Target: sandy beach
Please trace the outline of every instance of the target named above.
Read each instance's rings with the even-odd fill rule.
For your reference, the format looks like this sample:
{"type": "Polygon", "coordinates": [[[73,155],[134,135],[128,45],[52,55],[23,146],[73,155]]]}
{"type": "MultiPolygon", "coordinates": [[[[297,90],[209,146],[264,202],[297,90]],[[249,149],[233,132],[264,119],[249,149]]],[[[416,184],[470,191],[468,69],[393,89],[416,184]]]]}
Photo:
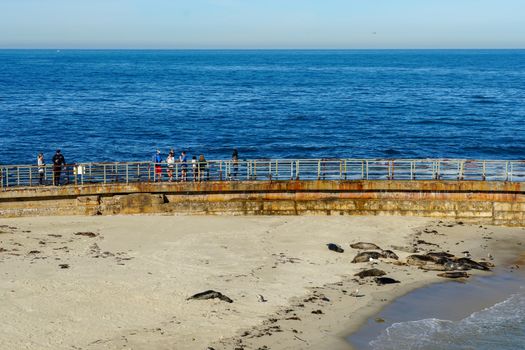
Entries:
{"type": "MultiPolygon", "coordinates": [[[[472,225],[420,218],[400,217],[197,217],[175,216],[116,216],[112,217],[61,217],[0,219],[0,292],[3,302],[0,308],[0,349],[337,349],[349,349],[345,337],[393,299],[421,286],[443,280],[436,271],[426,271],[404,263],[406,257],[414,252],[447,251],[459,257],[467,250],[473,259],[501,265],[510,264],[513,257],[522,252],[525,239],[525,229],[472,225]],[[350,262],[360,250],[350,248],[349,244],[361,241],[374,243],[397,254],[400,260],[382,259],[361,263],[350,262]],[[379,286],[372,278],[359,279],[354,274],[371,267],[380,269],[400,283],[379,286]],[[186,300],[193,295],[208,290],[217,291],[232,299],[232,304],[219,299],[186,300]],[[338,243],[345,251],[339,254],[326,248],[328,243],[338,243]]],[[[469,274],[489,274],[473,269],[469,274]]]]}

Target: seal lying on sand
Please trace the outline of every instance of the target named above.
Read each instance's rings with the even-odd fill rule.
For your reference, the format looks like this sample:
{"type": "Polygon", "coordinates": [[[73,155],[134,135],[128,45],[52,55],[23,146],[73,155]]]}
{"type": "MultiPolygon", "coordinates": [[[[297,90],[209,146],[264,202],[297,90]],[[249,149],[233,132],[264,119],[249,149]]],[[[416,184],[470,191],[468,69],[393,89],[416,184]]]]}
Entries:
{"type": "Polygon", "coordinates": [[[373,269],[364,270],[360,272],[355,274],[354,276],[357,276],[361,278],[370,277],[372,277],[383,276],[387,274],[382,270],[378,270],[380,269],[373,268],[373,269]]]}
{"type": "Polygon", "coordinates": [[[351,244],[350,247],[355,249],[372,250],[381,250],[381,248],[375,244],[371,243],[362,242],[358,242],[358,243],[351,244]]]}
{"type": "Polygon", "coordinates": [[[437,276],[441,277],[450,278],[468,278],[469,276],[466,272],[460,271],[457,271],[453,272],[446,272],[438,274],[437,276]]]}
{"type": "Polygon", "coordinates": [[[388,258],[398,260],[399,258],[393,251],[389,250],[383,250],[381,253],[384,258],[388,258]]]}
{"type": "Polygon", "coordinates": [[[371,259],[388,258],[397,260],[398,259],[399,259],[397,255],[393,252],[390,250],[385,250],[380,252],[368,251],[362,252],[356,255],[354,259],[353,258],[352,263],[358,263],[367,262],[371,259]]]}
{"type": "Polygon", "coordinates": [[[343,253],[344,251],[345,250],[338,245],[333,243],[328,243],[330,244],[327,244],[329,250],[339,253],[343,253]]]}
{"type": "Polygon", "coordinates": [[[409,255],[406,259],[407,264],[417,266],[421,266],[426,265],[430,263],[434,263],[437,261],[431,256],[418,254],[409,255]]]}
{"type": "Polygon", "coordinates": [[[198,293],[186,299],[188,300],[192,300],[190,299],[197,300],[204,300],[217,298],[221,300],[229,303],[233,303],[233,300],[219,292],[211,290],[210,290],[199,293],[198,293]]]}
{"type": "Polygon", "coordinates": [[[454,255],[446,252],[431,252],[426,254],[426,256],[428,256],[434,259],[434,261],[438,262],[443,260],[444,259],[450,259],[454,258],[454,255]]]}
{"type": "Polygon", "coordinates": [[[358,263],[367,262],[371,260],[369,259],[378,259],[382,257],[383,257],[381,253],[377,252],[369,251],[365,251],[367,252],[362,252],[356,255],[354,259],[353,258],[352,263],[358,263]]]}
{"type": "Polygon", "coordinates": [[[472,269],[476,269],[486,271],[490,271],[489,267],[483,264],[477,262],[468,258],[459,258],[455,260],[455,262],[462,266],[472,269]]]}
{"type": "Polygon", "coordinates": [[[378,285],[392,284],[396,283],[400,283],[401,282],[392,278],[386,277],[377,277],[375,280],[375,281],[377,284],[378,285]]]}
{"type": "Polygon", "coordinates": [[[485,263],[480,263],[468,258],[457,258],[451,254],[443,252],[437,253],[429,253],[425,255],[417,254],[408,256],[406,260],[407,264],[418,266],[425,270],[449,271],[460,270],[467,270],[476,269],[486,271],[490,271],[490,265],[485,263]]]}

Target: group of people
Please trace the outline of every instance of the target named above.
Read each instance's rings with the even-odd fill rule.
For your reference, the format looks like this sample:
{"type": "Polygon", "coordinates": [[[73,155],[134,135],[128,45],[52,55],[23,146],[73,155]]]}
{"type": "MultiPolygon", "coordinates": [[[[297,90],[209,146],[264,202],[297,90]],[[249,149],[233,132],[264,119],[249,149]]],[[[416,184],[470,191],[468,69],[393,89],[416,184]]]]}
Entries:
{"type": "MultiPolygon", "coordinates": [[[[177,159],[175,156],[175,152],[172,148],[165,159],[158,148],[152,159],[154,166],[155,181],[162,182],[163,166],[165,163],[168,181],[173,182],[174,176],[178,177],[175,173],[176,167],[180,174],[180,181],[184,182],[188,181],[189,173],[194,182],[209,180],[209,169],[208,162],[202,153],[198,159],[194,155],[189,162],[186,152],[182,151],[177,159]]],[[[53,185],[57,186],[60,185],[60,180],[63,169],[66,165],[66,161],[60,149],[57,149],[52,159],[53,185]]],[[[37,162],[39,177],[39,184],[43,186],[45,178],[45,171],[46,165],[43,153],[38,153],[37,162]]],[[[232,155],[233,170],[231,175],[236,178],[238,170],[238,161],[239,157],[237,149],[234,149],[232,155]]],[[[77,169],[75,166],[75,175],[77,175],[77,169]]],[[[79,174],[84,170],[78,170],[79,174]]]]}
{"type": "MultiPolygon", "coordinates": [[[[155,181],[162,182],[162,164],[166,162],[167,168],[166,170],[169,182],[173,181],[176,163],[180,163],[180,169],[181,181],[186,182],[188,179],[188,161],[186,152],[182,151],[177,160],[175,157],[175,153],[172,148],[164,160],[159,149],[153,157],[153,160],[155,168],[155,181]]],[[[197,160],[197,156],[193,156],[191,160],[191,172],[193,176],[193,181],[202,181],[208,179],[209,174],[207,161],[202,153],[197,160]]]]}
{"type": "MultiPolygon", "coordinates": [[[[180,181],[184,182],[188,181],[188,173],[191,171],[192,178],[194,182],[209,180],[209,170],[208,163],[203,154],[202,153],[197,160],[197,156],[192,157],[191,162],[189,162],[186,152],[182,151],[177,159],[175,157],[175,152],[172,148],[165,159],[161,156],[161,151],[157,149],[152,159],[155,167],[155,182],[161,182],[163,173],[162,166],[163,162],[167,165],[166,170],[169,182],[172,182],[174,177],[176,162],[179,166],[180,170],[180,181]],[[191,170],[189,170],[189,164],[191,163],[191,170]]],[[[234,176],[236,176],[238,165],[238,152],[236,148],[233,151],[232,157],[234,172],[234,176]]]]}
{"type": "MultiPolygon", "coordinates": [[[[167,166],[166,170],[169,182],[172,182],[174,177],[176,162],[180,167],[180,181],[184,182],[188,181],[189,164],[187,155],[185,151],[182,151],[177,159],[175,157],[175,152],[172,148],[165,159],[161,156],[161,152],[158,148],[152,159],[155,167],[155,182],[161,182],[163,173],[162,166],[164,162],[167,166]]],[[[194,155],[191,160],[191,173],[193,181],[200,181],[209,180],[209,170],[208,163],[203,154],[201,154],[198,159],[194,155]]],[[[234,164],[234,169],[237,169],[238,159],[238,152],[235,148],[232,155],[232,160],[234,164]]]]}
{"type": "MultiPolygon", "coordinates": [[[[58,186],[60,183],[60,178],[62,170],[62,167],[66,165],[65,159],[60,149],[57,149],[52,159],[53,167],[53,185],[58,186]]],[[[39,184],[42,185],[44,184],[45,172],[45,166],[46,166],[44,157],[43,153],[39,153],[37,157],[37,162],[39,177],[39,184]]]]}

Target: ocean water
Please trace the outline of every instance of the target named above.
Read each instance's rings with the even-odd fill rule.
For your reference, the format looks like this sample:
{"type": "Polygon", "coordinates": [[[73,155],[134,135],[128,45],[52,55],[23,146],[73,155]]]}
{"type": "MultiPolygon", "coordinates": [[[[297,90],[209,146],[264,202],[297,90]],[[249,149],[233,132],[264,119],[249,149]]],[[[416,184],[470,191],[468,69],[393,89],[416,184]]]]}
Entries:
{"type": "Polygon", "coordinates": [[[396,350],[400,349],[413,350],[510,350],[525,349],[525,291],[510,297],[506,300],[491,307],[475,313],[459,321],[443,320],[433,318],[394,324],[388,328],[376,339],[370,342],[371,350],[396,350]]]}
{"type": "Polygon", "coordinates": [[[421,288],[399,298],[368,320],[367,324],[347,339],[359,350],[512,350],[525,349],[525,273],[521,269],[514,271],[497,268],[494,274],[473,277],[467,282],[449,281],[421,288]],[[382,323],[376,322],[378,316],[386,322],[382,323]]]}
{"type": "Polygon", "coordinates": [[[149,160],[153,151],[159,147],[164,153],[170,148],[188,151],[190,155],[204,153],[208,159],[230,159],[232,147],[239,148],[240,158],[302,158],[331,157],[416,158],[439,157],[448,158],[525,159],[525,50],[333,51],[88,51],[63,50],[0,50],[0,164],[34,163],[38,152],[43,151],[49,160],[56,148],[61,148],[68,162],[149,160]]]}

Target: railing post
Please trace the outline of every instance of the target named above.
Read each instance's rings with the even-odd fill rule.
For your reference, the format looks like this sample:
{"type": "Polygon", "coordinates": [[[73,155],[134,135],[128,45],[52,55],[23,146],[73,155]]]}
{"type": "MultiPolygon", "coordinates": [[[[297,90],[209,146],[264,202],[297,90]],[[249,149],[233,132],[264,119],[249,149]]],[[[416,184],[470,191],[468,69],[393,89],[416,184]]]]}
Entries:
{"type": "Polygon", "coordinates": [[[293,168],[294,162],[292,159],[290,162],[290,180],[293,180],[294,169],[293,168]]]}
{"type": "Polygon", "coordinates": [[[319,181],[321,177],[321,160],[318,160],[317,178],[319,181]]]}
{"type": "Polygon", "coordinates": [[[370,179],[369,178],[369,162],[370,161],[366,160],[366,180],[370,179]]]}
{"type": "Polygon", "coordinates": [[[361,162],[362,167],[361,165],[361,180],[364,180],[365,176],[365,162],[363,159],[361,162]]]}
{"type": "Polygon", "coordinates": [[[485,181],[486,179],[486,161],[483,161],[482,166],[482,180],[485,181]]]}
{"type": "Polygon", "coordinates": [[[103,167],[103,184],[106,184],[106,164],[104,164],[103,167]]]}
{"type": "Polygon", "coordinates": [[[301,161],[297,160],[296,163],[296,174],[295,179],[298,180],[299,180],[300,163],[299,162],[301,161]]]}
{"type": "Polygon", "coordinates": [[[513,164],[514,163],[510,162],[510,180],[512,183],[513,179],[513,164]]]}
{"type": "Polygon", "coordinates": [[[20,169],[19,171],[20,167],[18,166],[16,167],[17,171],[17,186],[20,186],[20,169]]]}
{"type": "Polygon", "coordinates": [[[347,161],[345,158],[344,163],[344,179],[347,180],[347,161]]]}
{"type": "Polygon", "coordinates": [[[31,187],[32,185],[32,170],[33,170],[31,166],[29,168],[29,183],[31,187]]]}

